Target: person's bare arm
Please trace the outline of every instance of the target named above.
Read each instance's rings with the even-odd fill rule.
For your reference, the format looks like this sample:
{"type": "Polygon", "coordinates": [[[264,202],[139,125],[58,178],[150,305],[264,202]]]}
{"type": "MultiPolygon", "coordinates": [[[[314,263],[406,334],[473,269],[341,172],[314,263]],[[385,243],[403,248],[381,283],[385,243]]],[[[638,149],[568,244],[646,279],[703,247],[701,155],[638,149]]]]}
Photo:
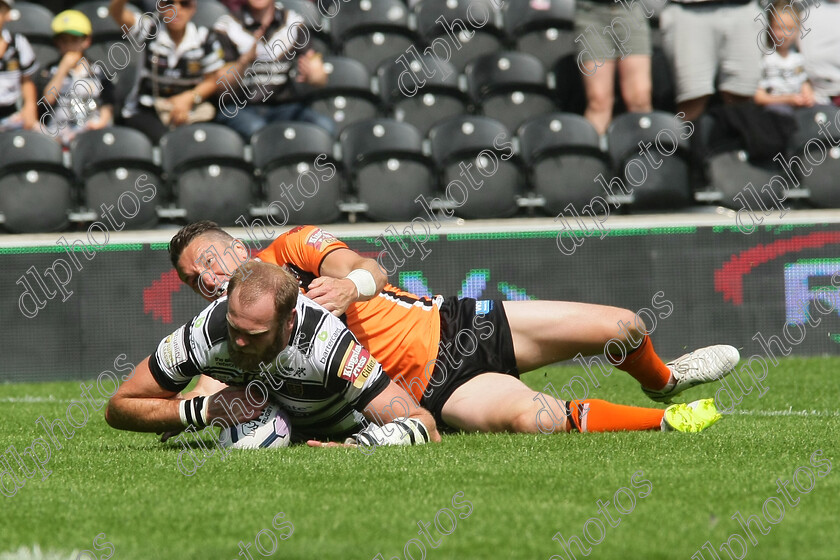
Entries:
{"type": "Polygon", "coordinates": [[[307,296],[332,312],[336,316],[342,315],[349,305],[357,301],[366,301],[371,299],[382,290],[387,282],[387,277],[374,259],[363,257],[348,249],[338,249],[328,254],[321,263],[320,270],[321,276],[312,281],[307,288],[307,296]],[[369,272],[373,279],[372,294],[364,294],[357,287],[355,282],[347,277],[353,270],[363,270],[369,272]]]}
{"type": "Polygon", "coordinates": [[[64,54],[53,77],[49,81],[45,87],[43,97],[47,104],[51,105],[55,103],[60,93],[62,86],[64,80],[70,72],[83,57],[83,53],[79,51],[75,51],[64,54]]]}
{"type": "Polygon", "coordinates": [[[31,130],[37,126],[38,122],[37,95],[37,89],[33,81],[27,76],[22,76],[22,97],[23,101],[22,106],[21,113],[24,129],[31,130]]]}
{"type": "Polygon", "coordinates": [[[128,28],[134,27],[136,21],[134,13],[126,7],[128,0],[111,0],[109,7],[109,14],[119,27],[125,26],[128,28]]]}
{"type": "Polygon", "coordinates": [[[172,105],[171,119],[174,125],[178,126],[187,122],[188,113],[192,110],[197,103],[195,98],[197,94],[203,102],[214,94],[218,86],[216,82],[218,71],[205,74],[202,81],[192,89],[186,91],[182,93],[169,98],[172,105]]]}
{"type": "MultiPolygon", "coordinates": [[[[149,367],[148,356],[136,368],[128,380],[121,385],[117,392],[109,401],[105,414],[106,421],[112,428],[142,432],[162,432],[183,429],[179,408],[181,400],[176,393],[160,386],[153,376],[149,367]]],[[[207,423],[216,418],[222,418],[232,425],[238,424],[257,417],[261,410],[251,408],[245,396],[244,388],[230,388],[210,397],[207,414],[207,423]],[[226,407],[221,404],[231,402],[240,398],[244,407],[226,407]],[[230,417],[228,411],[235,412],[235,417],[230,417]]]]}

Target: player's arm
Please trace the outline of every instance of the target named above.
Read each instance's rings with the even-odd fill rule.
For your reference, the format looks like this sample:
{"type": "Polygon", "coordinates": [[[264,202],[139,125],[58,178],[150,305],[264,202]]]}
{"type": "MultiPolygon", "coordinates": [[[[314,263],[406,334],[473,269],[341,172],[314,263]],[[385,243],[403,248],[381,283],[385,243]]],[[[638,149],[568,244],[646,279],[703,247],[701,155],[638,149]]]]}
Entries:
{"type": "Polygon", "coordinates": [[[141,432],[158,432],[182,429],[191,424],[197,427],[203,427],[210,424],[213,419],[220,418],[233,425],[250,420],[258,416],[260,411],[247,405],[247,399],[243,388],[230,387],[223,391],[207,397],[196,397],[202,400],[177,398],[177,392],[162,387],[157,381],[151,371],[149,364],[151,357],[147,357],[136,368],[128,380],[120,386],[117,392],[110,400],[106,409],[105,417],[108,424],[113,428],[141,432]],[[245,404],[243,408],[227,406],[236,398],[245,404]],[[200,421],[184,422],[182,414],[188,417],[202,417],[200,421]],[[199,403],[202,407],[196,407],[194,403],[199,403]]]}
{"type": "Polygon", "coordinates": [[[389,433],[389,424],[393,424],[395,420],[402,418],[414,419],[422,423],[428,434],[428,441],[441,442],[441,437],[437,430],[435,420],[429,411],[417,405],[413,397],[397,384],[389,381],[386,388],[370,401],[368,405],[362,412],[369,421],[385,428],[382,432],[389,433]]]}
{"type": "Polygon", "coordinates": [[[359,301],[366,301],[372,299],[383,289],[388,279],[374,259],[366,258],[349,249],[342,248],[331,251],[322,261],[319,272],[320,276],[311,282],[307,289],[307,296],[332,312],[336,316],[342,315],[350,304],[359,301]]]}
{"type": "Polygon", "coordinates": [[[178,400],[173,398],[177,393],[161,387],[152,375],[149,366],[150,357],[146,357],[135,369],[128,380],[124,382],[110,400],[105,412],[106,421],[112,428],[144,432],[172,430],[183,427],[178,411],[178,400]]]}

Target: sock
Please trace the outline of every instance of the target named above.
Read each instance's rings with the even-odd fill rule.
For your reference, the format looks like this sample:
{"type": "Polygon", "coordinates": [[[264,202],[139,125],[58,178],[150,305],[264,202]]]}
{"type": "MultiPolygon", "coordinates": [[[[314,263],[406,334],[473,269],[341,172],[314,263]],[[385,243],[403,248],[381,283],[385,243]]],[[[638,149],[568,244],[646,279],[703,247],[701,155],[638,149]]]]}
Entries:
{"type": "Polygon", "coordinates": [[[571,423],[572,429],[581,432],[629,431],[652,430],[660,430],[665,410],[620,405],[597,399],[567,401],[567,413],[571,423]]]}
{"type": "MultiPolygon", "coordinates": [[[[616,365],[617,368],[628,373],[641,383],[644,388],[655,390],[665,389],[671,378],[671,372],[655,351],[649,336],[645,335],[643,340],[639,347],[628,354],[622,362],[616,365]]],[[[620,359],[618,356],[610,355],[614,363],[620,359]]]]}

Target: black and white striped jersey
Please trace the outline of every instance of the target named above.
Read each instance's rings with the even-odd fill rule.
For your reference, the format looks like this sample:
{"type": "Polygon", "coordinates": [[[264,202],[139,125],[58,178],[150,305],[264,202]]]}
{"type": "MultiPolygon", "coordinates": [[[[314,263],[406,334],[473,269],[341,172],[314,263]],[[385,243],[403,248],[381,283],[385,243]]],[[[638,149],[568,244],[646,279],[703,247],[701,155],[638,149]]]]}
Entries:
{"type": "MultiPolygon", "coordinates": [[[[292,424],[292,435],[297,440],[309,437],[339,439],[361,430],[363,418],[361,411],[391,383],[379,364],[340,321],[328,311],[301,294],[296,303],[296,316],[289,344],[271,364],[263,364],[261,371],[241,371],[234,366],[230,358],[230,346],[226,315],[228,307],[227,296],[212,303],[192,320],[161,341],[149,362],[152,374],[161,386],[172,391],[180,391],[197,375],[204,374],[230,385],[243,386],[257,379],[276,402],[280,403],[289,414],[292,424]]],[[[254,400],[262,400],[264,393],[253,391],[254,400]]]]}
{"type": "Polygon", "coordinates": [[[35,58],[35,54],[28,40],[22,34],[9,32],[6,28],[1,30],[0,37],[8,45],[0,58],[0,117],[5,117],[17,111],[17,103],[22,97],[21,76],[32,76],[38,69],[38,62],[35,58]]]}

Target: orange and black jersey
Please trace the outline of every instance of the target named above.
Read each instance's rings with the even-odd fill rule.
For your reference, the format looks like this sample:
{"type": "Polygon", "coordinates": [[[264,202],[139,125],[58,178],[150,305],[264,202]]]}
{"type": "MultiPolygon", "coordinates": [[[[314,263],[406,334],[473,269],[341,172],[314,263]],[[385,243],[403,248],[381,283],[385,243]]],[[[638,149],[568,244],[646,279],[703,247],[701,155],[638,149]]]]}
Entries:
{"type": "MultiPolygon", "coordinates": [[[[440,306],[443,300],[441,296],[423,297],[404,291],[387,283],[382,291],[370,301],[351,303],[346,312],[346,324],[349,329],[380,363],[389,377],[411,390],[418,403],[422,397],[422,393],[431,375],[440,339],[440,306]],[[411,383],[418,378],[420,383],[411,383]]],[[[346,244],[322,229],[312,226],[302,226],[293,229],[281,235],[267,248],[256,255],[260,260],[288,267],[298,278],[304,291],[313,279],[320,276],[320,267],[325,257],[334,251],[348,248],[346,244]]]]}

